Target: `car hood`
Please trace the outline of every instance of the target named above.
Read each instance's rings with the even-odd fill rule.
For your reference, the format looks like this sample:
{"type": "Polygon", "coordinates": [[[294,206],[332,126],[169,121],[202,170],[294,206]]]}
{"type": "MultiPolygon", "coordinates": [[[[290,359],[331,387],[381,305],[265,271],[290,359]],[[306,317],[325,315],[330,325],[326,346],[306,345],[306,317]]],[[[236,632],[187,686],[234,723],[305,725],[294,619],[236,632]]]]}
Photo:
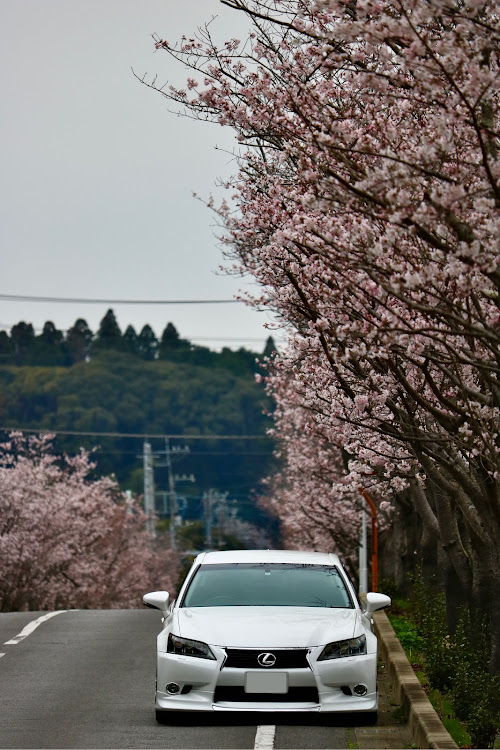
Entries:
{"type": "Polygon", "coordinates": [[[326,644],[333,641],[346,639],[354,637],[357,624],[361,625],[355,609],[322,609],[298,607],[246,607],[214,607],[182,608],[175,611],[171,631],[183,637],[202,641],[216,646],[238,648],[256,648],[281,647],[285,648],[310,647],[326,644]]]}

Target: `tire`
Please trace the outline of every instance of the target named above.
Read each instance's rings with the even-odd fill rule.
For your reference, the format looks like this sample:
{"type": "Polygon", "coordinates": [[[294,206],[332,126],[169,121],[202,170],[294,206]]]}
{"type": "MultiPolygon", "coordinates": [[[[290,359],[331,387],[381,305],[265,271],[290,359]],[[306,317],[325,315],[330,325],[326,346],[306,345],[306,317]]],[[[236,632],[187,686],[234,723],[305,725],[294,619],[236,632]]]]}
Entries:
{"type": "Polygon", "coordinates": [[[359,723],[363,726],[372,726],[377,724],[378,716],[378,711],[374,711],[370,712],[366,712],[359,715],[360,722],[359,723]]]}
{"type": "Polygon", "coordinates": [[[155,712],[156,716],[156,720],[158,724],[163,724],[161,725],[167,724],[169,723],[169,719],[168,714],[170,713],[166,711],[156,710],[155,712]]]}

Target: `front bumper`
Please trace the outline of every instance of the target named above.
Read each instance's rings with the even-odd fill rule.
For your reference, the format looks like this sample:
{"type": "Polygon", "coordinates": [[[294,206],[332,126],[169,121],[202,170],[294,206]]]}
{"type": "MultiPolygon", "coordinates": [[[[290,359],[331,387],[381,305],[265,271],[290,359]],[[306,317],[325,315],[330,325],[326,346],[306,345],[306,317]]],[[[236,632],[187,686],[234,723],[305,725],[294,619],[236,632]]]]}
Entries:
{"type": "MultiPolygon", "coordinates": [[[[262,693],[254,694],[245,692],[246,673],[253,670],[223,666],[227,655],[223,649],[211,646],[217,660],[211,660],[158,652],[156,710],[171,711],[258,711],[355,712],[375,712],[378,706],[377,685],[377,653],[317,662],[317,658],[323,648],[311,649],[307,657],[309,668],[279,670],[285,674],[288,689],[285,694],[262,693]],[[364,696],[356,696],[353,691],[355,685],[365,685],[367,690],[364,696]],[[166,686],[173,682],[179,686],[179,692],[173,695],[168,693],[166,686]]],[[[261,669],[259,673],[265,682],[265,670],[261,669]]]]}

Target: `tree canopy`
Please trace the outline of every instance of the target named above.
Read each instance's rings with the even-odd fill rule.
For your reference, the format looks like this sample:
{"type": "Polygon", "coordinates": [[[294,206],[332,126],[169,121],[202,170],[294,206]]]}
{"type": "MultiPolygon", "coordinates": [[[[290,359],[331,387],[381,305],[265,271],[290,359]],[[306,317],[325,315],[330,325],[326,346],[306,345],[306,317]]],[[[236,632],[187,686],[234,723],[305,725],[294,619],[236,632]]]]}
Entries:
{"type": "Polygon", "coordinates": [[[0,611],[101,607],[106,608],[137,607],[145,590],[155,587],[171,590],[176,580],[178,564],[171,552],[154,546],[153,541],[144,529],[144,515],[139,507],[121,493],[115,481],[109,478],[92,479],[92,464],[87,453],[83,451],[71,458],[56,457],[51,451],[48,438],[25,438],[15,433],[0,449],[0,611]]]}
{"type": "Polygon", "coordinates": [[[435,539],[452,609],[458,592],[475,617],[488,613],[492,627],[492,671],[500,671],[500,594],[497,572],[500,568],[499,319],[500,280],[498,242],[500,232],[498,47],[500,32],[497,5],[489,0],[444,1],[440,0],[357,0],[223,0],[224,4],[247,16],[252,25],[248,40],[230,39],[218,49],[208,26],[174,45],[157,36],[155,45],[192,69],[185,88],[163,87],[160,93],[195,117],[233,128],[241,145],[238,175],[230,182],[233,199],[216,209],[226,231],[223,239],[228,257],[259,282],[262,292],[255,304],[270,306],[290,327],[289,345],[267,382],[278,403],[277,434],[282,437],[292,491],[281,499],[284,516],[309,510],[311,472],[326,478],[331,503],[346,503],[361,486],[396,503],[402,490],[409,492],[427,535],[435,539]],[[350,460],[339,474],[325,474],[323,457],[311,454],[307,473],[299,468],[305,457],[293,449],[303,434],[330,451],[333,467],[342,451],[350,460]]]}
{"type": "MultiPolygon", "coordinates": [[[[180,485],[179,493],[188,498],[185,517],[199,518],[202,513],[202,493],[212,487],[228,493],[237,504],[239,516],[249,522],[266,517],[257,506],[254,494],[273,463],[272,442],[266,435],[271,403],[262,386],[254,381],[261,356],[245,349],[216,352],[181,339],[172,323],[166,326],[167,335],[161,338],[162,345],[170,339],[181,343],[158,352],[158,342],[150,326],[144,326],[139,335],[129,325],[121,337],[108,339],[109,346],[93,348],[94,337],[85,321],[79,318],[65,336],[50,323],[43,330],[51,335],[51,349],[37,348],[35,338],[25,364],[17,366],[10,337],[3,337],[7,359],[0,360],[0,427],[59,433],[117,433],[115,437],[58,434],[54,444],[58,451],[74,454],[83,446],[89,450],[95,449],[96,475],[115,474],[122,488],[143,494],[142,456],[144,435],[193,435],[208,438],[186,441],[190,451],[175,468],[182,475],[194,475],[195,482],[180,485]],[[230,439],[207,436],[235,436],[230,439]]],[[[156,472],[158,493],[169,486],[165,467],[158,465],[156,472]]],[[[153,451],[165,451],[164,438],[152,439],[153,451]]],[[[162,503],[160,493],[157,506],[161,516],[168,515],[168,505],[162,503]]]]}

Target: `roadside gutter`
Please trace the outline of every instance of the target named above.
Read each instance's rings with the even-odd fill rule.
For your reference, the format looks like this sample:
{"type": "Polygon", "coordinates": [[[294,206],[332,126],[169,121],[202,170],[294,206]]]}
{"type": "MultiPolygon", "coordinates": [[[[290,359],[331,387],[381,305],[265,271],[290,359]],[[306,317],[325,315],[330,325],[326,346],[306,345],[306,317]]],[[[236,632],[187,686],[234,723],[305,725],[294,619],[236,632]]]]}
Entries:
{"type": "Polygon", "coordinates": [[[438,715],[429,700],[420,682],[415,674],[399,641],[384,611],[374,613],[374,622],[375,632],[378,638],[380,656],[385,662],[396,699],[402,707],[415,745],[419,748],[457,749],[458,747],[443,725],[438,715]]]}

